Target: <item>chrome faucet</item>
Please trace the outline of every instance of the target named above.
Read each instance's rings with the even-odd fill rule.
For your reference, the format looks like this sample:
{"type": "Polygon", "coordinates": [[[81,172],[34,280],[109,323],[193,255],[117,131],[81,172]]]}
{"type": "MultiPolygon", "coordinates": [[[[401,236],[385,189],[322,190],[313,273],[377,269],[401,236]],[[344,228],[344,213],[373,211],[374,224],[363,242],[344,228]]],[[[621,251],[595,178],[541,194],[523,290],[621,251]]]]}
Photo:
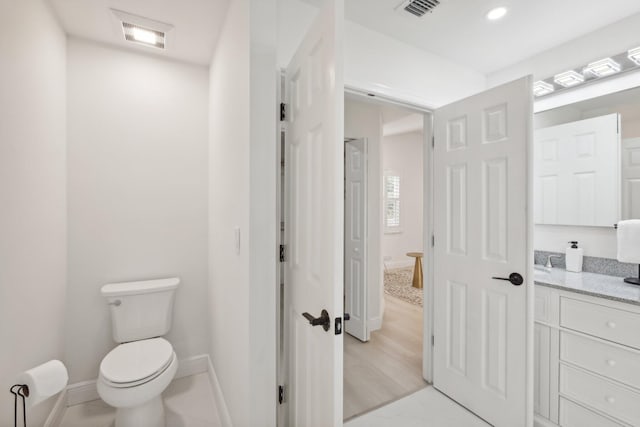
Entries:
{"type": "Polygon", "coordinates": [[[553,258],[562,258],[562,256],[560,255],[549,255],[547,259],[547,261],[545,265],[546,268],[553,268],[553,266],[551,260],[553,258]]]}

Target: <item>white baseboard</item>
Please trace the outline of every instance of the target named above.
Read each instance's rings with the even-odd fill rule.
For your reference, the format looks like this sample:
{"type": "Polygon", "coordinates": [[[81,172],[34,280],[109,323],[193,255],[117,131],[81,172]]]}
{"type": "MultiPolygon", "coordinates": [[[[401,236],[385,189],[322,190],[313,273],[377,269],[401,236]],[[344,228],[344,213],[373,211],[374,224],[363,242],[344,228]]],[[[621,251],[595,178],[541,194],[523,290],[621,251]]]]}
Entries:
{"type": "Polygon", "coordinates": [[[64,415],[65,410],[67,406],[67,391],[65,388],[59,395],[51,411],[44,424],[44,427],[58,427],[64,415]]]}
{"type": "Polygon", "coordinates": [[[385,263],[384,263],[387,269],[393,269],[411,267],[415,265],[415,260],[412,260],[408,260],[385,261],[385,263]]]}
{"type": "Polygon", "coordinates": [[[232,422],[221,387],[211,361],[210,357],[207,355],[208,368],[208,372],[211,385],[217,409],[218,409],[219,417],[222,427],[232,427],[232,422]]]}
{"type": "MultiPolygon", "coordinates": [[[[219,412],[219,416],[223,427],[232,427],[232,423],[222,391],[212,364],[209,355],[205,354],[184,359],[179,361],[179,365],[174,380],[185,377],[203,373],[207,373],[211,384],[216,406],[219,412]]],[[[99,399],[96,386],[96,380],[91,380],[68,385],[60,394],[43,427],[58,427],[62,419],[64,412],[67,407],[76,405],[99,399]]]]}
{"type": "Polygon", "coordinates": [[[91,380],[67,385],[67,393],[66,406],[72,406],[95,400],[100,398],[97,392],[96,384],[96,380],[91,380]]]}
{"type": "Polygon", "coordinates": [[[538,416],[539,415],[534,415],[534,427],[558,427],[556,424],[548,420],[538,416]]]}
{"type": "MultiPolygon", "coordinates": [[[[96,386],[96,380],[91,380],[68,385],[66,391],[66,406],[72,406],[99,399],[99,397],[96,386]]],[[[174,380],[185,377],[202,373],[209,373],[209,356],[205,354],[180,360],[178,366],[174,380]]]]}
{"type": "Polygon", "coordinates": [[[379,317],[372,318],[368,320],[368,327],[370,332],[375,331],[381,329],[382,325],[382,317],[378,316],[379,317]]]}
{"type": "Polygon", "coordinates": [[[207,373],[209,370],[209,357],[207,354],[203,354],[180,360],[176,374],[173,380],[185,377],[203,373],[207,373]]]}

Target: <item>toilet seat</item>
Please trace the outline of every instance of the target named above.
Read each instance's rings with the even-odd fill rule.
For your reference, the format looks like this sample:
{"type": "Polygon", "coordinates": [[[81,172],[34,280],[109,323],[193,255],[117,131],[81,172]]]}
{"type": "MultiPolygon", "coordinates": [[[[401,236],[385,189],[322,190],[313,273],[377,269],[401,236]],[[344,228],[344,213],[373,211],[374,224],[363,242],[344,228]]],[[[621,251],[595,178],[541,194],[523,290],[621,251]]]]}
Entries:
{"type": "Polygon", "coordinates": [[[116,388],[134,387],[149,382],[164,372],[175,358],[171,343],[160,337],[121,344],[106,355],[100,364],[100,373],[103,380],[109,385],[116,388]]]}

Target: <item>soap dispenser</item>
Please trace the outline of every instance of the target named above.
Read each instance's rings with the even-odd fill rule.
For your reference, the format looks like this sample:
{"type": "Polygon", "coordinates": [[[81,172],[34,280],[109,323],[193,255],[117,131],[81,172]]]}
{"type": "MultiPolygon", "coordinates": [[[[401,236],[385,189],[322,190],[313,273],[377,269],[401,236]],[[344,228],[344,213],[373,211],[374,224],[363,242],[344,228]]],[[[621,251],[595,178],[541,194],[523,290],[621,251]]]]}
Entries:
{"type": "Polygon", "coordinates": [[[571,246],[566,248],[566,270],[570,272],[582,272],[583,262],[583,249],[578,247],[578,242],[576,241],[569,242],[571,246]]]}

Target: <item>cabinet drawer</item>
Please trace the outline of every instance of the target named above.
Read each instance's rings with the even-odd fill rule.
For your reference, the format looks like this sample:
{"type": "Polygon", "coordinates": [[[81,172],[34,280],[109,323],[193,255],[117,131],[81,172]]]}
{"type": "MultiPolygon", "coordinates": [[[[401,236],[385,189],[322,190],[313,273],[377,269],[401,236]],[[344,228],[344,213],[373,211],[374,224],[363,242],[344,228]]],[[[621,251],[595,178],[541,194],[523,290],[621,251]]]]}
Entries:
{"type": "Polygon", "coordinates": [[[594,340],[581,336],[565,332],[561,332],[560,347],[560,358],[565,361],[575,364],[591,371],[613,379],[640,389],[640,352],[624,349],[617,346],[594,340]]]}
{"type": "Polygon", "coordinates": [[[565,427],[622,427],[622,425],[589,410],[569,400],[560,397],[560,426],[565,427]]]}
{"type": "Polygon", "coordinates": [[[601,378],[572,367],[561,365],[560,370],[560,390],[561,394],[594,408],[606,414],[635,426],[640,425],[640,393],[634,391],[601,378]]]}
{"type": "Polygon", "coordinates": [[[640,349],[640,314],[617,309],[582,301],[575,300],[567,298],[561,298],[560,309],[560,320],[561,326],[586,333],[607,340],[640,349]]]}

